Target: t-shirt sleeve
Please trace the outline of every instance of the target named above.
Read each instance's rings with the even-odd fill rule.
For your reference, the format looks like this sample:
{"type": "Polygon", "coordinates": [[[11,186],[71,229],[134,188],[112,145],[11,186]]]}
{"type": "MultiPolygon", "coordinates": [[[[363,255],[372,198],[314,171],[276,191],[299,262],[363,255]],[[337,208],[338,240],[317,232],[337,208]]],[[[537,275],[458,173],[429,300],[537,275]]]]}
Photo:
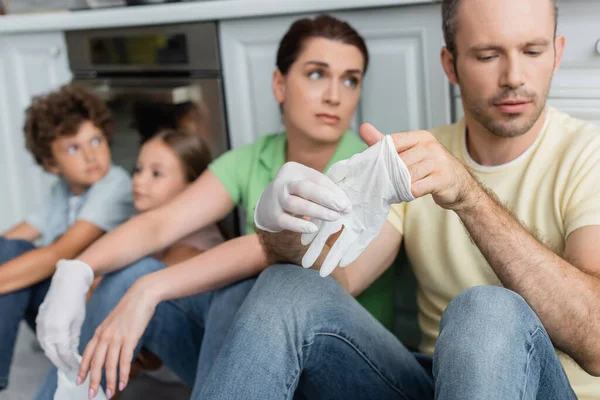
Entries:
{"type": "Polygon", "coordinates": [[[389,222],[393,225],[400,234],[403,234],[403,223],[404,217],[406,210],[407,203],[401,203],[397,204],[393,204],[388,215],[387,220],[389,222]]]}
{"type": "Polygon", "coordinates": [[[582,227],[587,226],[600,225],[600,136],[589,145],[588,145],[575,164],[567,185],[564,198],[566,206],[564,212],[565,239],[574,231],[582,227]]]}
{"type": "Polygon", "coordinates": [[[251,162],[253,155],[253,145],[249,145],[241,148],[231,150],[225,153],[212,162],[209,166],[209,170],[216,176],[226,189],[234,203],[238,204],[242,201],[243,189],[248,182],[248,179],[251,172],[251,162]]]}
{"type": "Polygon", "coordinates": [[[134,211],[131,189],[131,181],[127,173],[118,167],[114,167],[107,176],[92,186],[86,196],[84,204],[76,220],[84,220],[89,222],[107,232],[115,228],[130,218],[134,211]]]}
{"type": "Polygon", "coordinates": [[[59,195],[60,185],[57,181],[52,187],[48,196],[40,207],[32,212],[25,218],[25,222],[26,222],[33,227],[43,236],[47,229],[47,213],[52,212],[51,210],[57,211],[57,206],[60,202],[59,195]]]}

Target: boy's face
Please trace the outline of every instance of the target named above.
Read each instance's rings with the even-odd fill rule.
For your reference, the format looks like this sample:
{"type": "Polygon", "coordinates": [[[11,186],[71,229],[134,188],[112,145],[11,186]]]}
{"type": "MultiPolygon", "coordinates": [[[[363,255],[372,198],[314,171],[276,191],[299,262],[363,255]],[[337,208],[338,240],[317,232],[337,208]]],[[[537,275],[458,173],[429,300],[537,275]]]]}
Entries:
{"type": "Polygon", "coordinates": [[[111,156],[109,147],[103,132],[89,121],[84,121],[80,126],[76,134],[72,136],[62,136],[53,141],[51,145],[53,160],[47,167],[48,171],[62,177],[66,180],[74,194],[81,194],[92,185],[103,178],[109,171],[111,163],[111,156]]]}

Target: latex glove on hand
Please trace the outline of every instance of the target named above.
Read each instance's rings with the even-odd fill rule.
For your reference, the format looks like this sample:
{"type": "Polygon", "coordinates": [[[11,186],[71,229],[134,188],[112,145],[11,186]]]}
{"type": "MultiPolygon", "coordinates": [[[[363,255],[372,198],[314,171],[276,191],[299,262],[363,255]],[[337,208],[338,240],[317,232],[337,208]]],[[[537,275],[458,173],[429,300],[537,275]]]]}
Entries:
{"type": "Polygon", "coordinates": [[[318,228],[315,224],[302,218],[302,216],[325,221],[333,221],[340,217],[340,213],[347,212],[351,209],[351,203],[346,193],[326,176],[315,170],[295,162],[288,162],[282,166],[275,178],[267,187],[260,197],[255,209],[254,218],[256,226],[263,231],[274,233],[286,230],[302,233],[312,233],[317,232],[318,228]]]}
{"type": "Polygon", "coordinates": [[[352,210],[333,221],[319,220],[311,221],[319,227],[318,233],[306,233],[302,235],[302,245],[311,244],[301,261],[304,268],[311,268],[321,253],[329,236],[337,232],[343,227],[345,228],[329,252],[320,270],[320,276],[328,276],[338,264],[343,267],[353,262],[366,248],[371,241],[379,234],[386,220],[392,204],[411,201],[415,199],[411,193],[411,178],[408,170],[396,151],[392,138],[388,135],[376,144],[349,159],[338,162],[331,167],[326,175],[346,193],[352,204],[352,210]]]}
{"type": "Polygon", "coordinates": [[[56,271],[53,276],[49,290],[39,310],[36,320],[36,330],[38,339],[46,355],[58,369],[66,372],[79,367],[79,360],[77,359],[80,331],[85,317],[86,295],[93,281],[94,275],[92,268],[84,262],[77,260],[60,260],[57,264],[56,271]]]}

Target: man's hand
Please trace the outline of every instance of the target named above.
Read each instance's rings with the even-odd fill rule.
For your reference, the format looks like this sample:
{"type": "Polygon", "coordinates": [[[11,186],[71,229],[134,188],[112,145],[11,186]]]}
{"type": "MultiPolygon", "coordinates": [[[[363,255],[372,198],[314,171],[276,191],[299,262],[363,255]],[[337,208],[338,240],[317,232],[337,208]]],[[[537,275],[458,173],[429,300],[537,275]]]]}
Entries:
{"type": "Polygon", "coordinates": [[[60,260],[57,264],[56,271],[52,279],[50,288],[39,310],[36,320],[37,337],[46,355],[56,367],[66,372],[79,367],[79,363],[77,359],[80,331],[85,317],[86,295],[93,281],[94,273],[90,266],[80,260],[60,260]]]}
{"type": "Polygon", "coordinates": [[[256,206],[254,217],[256,226],[262,231],[274,233],[286,230],[302,233],[316,233],[318,229],[315,224],[301,217],[315,218],[328,221],[333,221],[339,218],[341,212],[346,212],[350,210],[351,204],[346,194],[326,176],[315,170],[295,162],[288,162],[282,166],[274,180],[269,184],[261,196],[256,206]]]}
{"type": "MultiPolygon", "coordinates": [[[[411,178],[411,189],[413,196],[417,198],[430,194],[439,206],[449,210],[458,211],[473,207],[484,193],[475,179],[459,161],[447,151],[441,143],[428,131],[408,131],[392,134],[392,136],[397,152],[408,168],[411,178]]],[[[370,124],[363,124],[360,129],[360,135],[369,146],[373,145],[383,138],[383,134],[370,124]]]]}

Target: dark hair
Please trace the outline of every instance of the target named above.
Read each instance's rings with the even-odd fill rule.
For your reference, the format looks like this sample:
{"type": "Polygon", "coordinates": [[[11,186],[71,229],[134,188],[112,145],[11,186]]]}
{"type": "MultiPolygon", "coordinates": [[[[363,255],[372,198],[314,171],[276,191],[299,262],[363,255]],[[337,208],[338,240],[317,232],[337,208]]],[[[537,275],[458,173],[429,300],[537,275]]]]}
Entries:
{"type": "Polygon", "coordinates": [[[52,142],[61,136],[72,136],[76,134],[83,122],[89,121],[102,131],[108,141],[112,138],[114,127],[110,110],[104,102],[93,94],[86,88],[80,85],[72,83],[62,86],[59,90],[40,96],[34,97],[26,112],[26,120],[24,126],[25,141],[27,149],[31,152],[38,164],[44,167],[53,159],[51,149],[52,142]]]}
{"type": "MultiPolygon", "coordinates": [[[[188,183],[195,181],[208,167],[212,159],[210,151],[204,140],[199,137],[199,136],[172,129],[165,129],[157,133],[152,139],[161,139],[167,146],[173,150],[178,157],[183,167],[186,181],[188,183]]],[[[224,221],[220,220],[216,224],[221,234],[225,240],[233,239],[234,235],[228,228],[224,221]]]]}
{"type": "MultiPolygon", "coordinates": [[[[182,103],[174,104],[146,101],[138,101],[134,103],[133,110],[134,119],[133,124],[140,134],[140,139],[142,144],[155,136],[158,131],[166,129],[182,130],[182,121],[187,117],[192,116],[195,121],[206,120],[207,116],[201,115],[200,107],[195,103],[190,101],[182,103]]],[[[187,132],[201,135],[205,133],[199,126],[195,126],[195,132],[187,132]]]]}
{"type": "Polygon", "coordinates": [[[296,20],[282,38],[279,44],[276,61],[277,68],[284,76],[288,72],[290,67],[297,59],[306,41],[311,38],[322,38],[339,41],[345,44],[352,45],[358,48],[362,54],[364,59],[364,73],[366,73],[369,60],[369,54],[364,40],[356,30],[346,22],[337,19],[329,15],[320,15],[313,19],[307,18],[296,20]]]}
{"type": "MultiPolygon", "coordinates": [[[[461,0],[443,0],[442,5],[442,28],[447,49],[454,56],[455,60],[457,55],[456,43],[455,39],[458,25],[457,18],[458,10],[461,0]]],[[[557,0],[550,0],[553,6],[555,21],[555,36],[558,23],[558,11],[557,0]]]]}
{"type": "Polygon", "coordinates": [[[186,182],[191,183],[205,171],[212,160],[212,157],[209,149],[205,142],[198,136],[171,129],[165,129],[157,133],[152,139],[161,139],[168,147],[172,149],[180,160],[184,171],[186,182]]]}

